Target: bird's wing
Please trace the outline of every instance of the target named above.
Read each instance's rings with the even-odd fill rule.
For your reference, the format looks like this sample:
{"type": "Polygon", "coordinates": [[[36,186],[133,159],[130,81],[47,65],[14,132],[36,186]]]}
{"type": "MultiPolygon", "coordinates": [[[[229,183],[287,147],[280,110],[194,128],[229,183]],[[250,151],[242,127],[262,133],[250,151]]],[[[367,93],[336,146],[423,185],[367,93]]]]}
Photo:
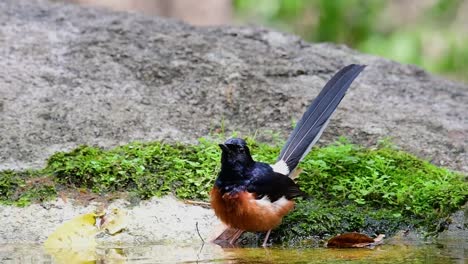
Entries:
{"type": "Polygon", "coordinates": [[[299,189],[299,186],[290,178],[280,174],[272,172],[271,174],[263,175],[260,177],[256,177],[251,180],[247,187],[247,192],[255,193],[258,199],[264,198],[265,196],[272,202],[284,197],[289,200],[300,196],[305,196],[305,193],[299,189]]]}

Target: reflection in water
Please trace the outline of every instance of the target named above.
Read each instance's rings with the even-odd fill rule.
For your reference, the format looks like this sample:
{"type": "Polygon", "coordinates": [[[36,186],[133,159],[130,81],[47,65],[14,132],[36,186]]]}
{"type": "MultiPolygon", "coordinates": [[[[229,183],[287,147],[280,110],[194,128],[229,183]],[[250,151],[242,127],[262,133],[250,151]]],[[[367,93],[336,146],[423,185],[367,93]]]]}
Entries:
{"type": "MultiPolygon", "coordinates": [[[[174,263],[178,262],[193,263],[296,263],[409,263],[468,263],[468,245],[463,241],[440,241],[439,243],[426,245],[407,245],[403,244],[393,245],[383,245],[373,249],[337,249],[315,248],[306,249],[260,248],[245,248],[223,249],[218,246],[210,244],[177,246],[173,245],[143,245],[130,247],[112,248],[98,248],[94,254],[95,259],[85,263],[174,263]]],[[[48,255],[43,249],[41,245],[0,245],[0,263],[62,263],[73,264],[73,258],[64,259],[57,255],[48,255]]]]}

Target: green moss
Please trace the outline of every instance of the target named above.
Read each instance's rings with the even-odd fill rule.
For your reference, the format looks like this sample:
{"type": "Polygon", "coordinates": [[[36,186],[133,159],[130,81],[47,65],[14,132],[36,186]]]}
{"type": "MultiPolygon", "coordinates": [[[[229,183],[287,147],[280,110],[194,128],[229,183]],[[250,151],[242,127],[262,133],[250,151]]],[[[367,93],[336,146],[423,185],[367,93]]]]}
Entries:
{"type": "Polygon", "coordinates": [[[172,192],[180,198],[201,199],[207,199],[209,190],[213,183],[219,164],[219,153],[217,145],[205,140],[201,140],[198,145],[167,144],[162,142],[140,143],[136,142],[105,151],[96,147],[82,146],[68,153],[62,152],[57,153],[50,157],[45,170],[54,176],[57,181],[62,184],[88,188],[95,192],[130,191],[135,192],[142,198],[148,198],[154,196],[161,196],[172,192]]]}
{"type": "MultiPolygon", "coordinates": [[[[437,231],[448,216],[468,200],[468,185],[463,175],[433,165],[428,162],[386,144],[370,149],[360,147],[342,140],[326,147],[314,149],[299,166],[303,169],[297,180],[303,190],[309,194],[308,198],[298,201],[297,208],[285,218],[284,223],[273,235],[280,241],[289,243],[310,237],[323,237],[347,231],[359,231],[369,233],[391,233],[406,227],[419,227],[429,231],[437,231]]],[[[167,144],[163,142],[133,143],[107,150],[95,147],[82,146],[70,152],[59,152],[50,157],[45,169],[25,172],[0,171],[0,202],[22,205],[35,201],[45,200],[56,195],[56,188],[86,188],[98,193],[121,191],[130,191],[142,199],[174,193],[178,198],[207,200],[219,167],[220,152],[216,142],[202,138],[198,145],[167,144]]],[[[260,143],[247,139],[255,159],[273,163],[279,152],[279,147],[260,143]]]]}
{"type": "Polygon", "coordinates": [[[369,206],[363,206],[352,203],[342,203],[334,201],[328,201],[317,199],[307,199],[298,201],[295,210],[285,217],[282,225],[272,233],[272,237],[277,243],[281,243],[290,246],[297,246],[302,245],[304,241],[315,241],[320,243],[322,239],[331,237],[341,233],[355,231],[371,235],[378,234],[383,234],[390,235],[399,230],[414,226],[416,222],[410,218],[404,218],[395,211],[387,208],[376,208],[369,206]]]}
{"type": "Polygon", "coordinates": [[[19,172],[11,170],[0,171],[0,203],[21,206],[29,205],[32,202],[40,202],[48,200],[56,196],[57,192],[54,184],[50,177],[44,177],[40,171],[34,171],[30,170],[19,172]]]}
{"type": "Polygon", "coordinates": [[[466,201],[468,187],[463,175],[452,172],[446,169],[435,166],[410,154],[385,145],[380,146],[375,149],[366,149],[344,142],[339,142],[333,145],[312,152],[301,166],[304,170],[298,180],[299,184],[314,197],[344,202],[349,201],[359,205],[369,205],[375,207],[385,207],[399,210],[404,214],[410,214],[420,217],[426,217],[430,215],[443,216],[457,208],[466,201]]]}
{"type": "Polygon", "coordinates": [[[299,201],[295,211],[286,217],[284,223],[278,231],[278,237],[289,243],[301,238],[316,236],[321,238],[340,233],[353,231],[364,232],[370,235],[382,233],[390,235],[401,229],[417,227],[428,234],[440,231],[449,220],[447,216],[468,201],[468,185],[463,175],[436,166],[384,143],[373,149],[365,149],[342,140],[334,144],[311,152],[301,165],[302,171],[297,180],[302,189],[310,195],[310,199],[299,201]]]}

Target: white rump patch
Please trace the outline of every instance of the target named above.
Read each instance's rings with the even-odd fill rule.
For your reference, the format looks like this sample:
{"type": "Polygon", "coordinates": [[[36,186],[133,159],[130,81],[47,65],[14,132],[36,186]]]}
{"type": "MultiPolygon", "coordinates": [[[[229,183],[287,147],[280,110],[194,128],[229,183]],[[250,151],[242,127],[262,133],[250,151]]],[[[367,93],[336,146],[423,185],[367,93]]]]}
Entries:
{"type": "Polygon", "coordinates": [[[282,196],[281,198],[274,202],[273,201],[273,206],[278,209],[280,209],[288,205],[290,202],[289,200],[284,197],[286,196],[282,196]]]}
{"type": "Polygon", "coordinates": [[[276,211],[280,210],[284,207],[289,205],[290,201],[285,198],[285,196],[283,196],[279,199],[272,203],[268,196],[265,195],[265,196],[260,199],[256,200],[254,200],[258,205],[269,209],[270,210],[276,211]]]}
{"type": "Polygon", "coordinates": [[[267,195],[264,196],[260,199],[254,201],[260,206],[271,207],[272,204],[271,201],[267,195]]]}
{"type": "Polygon", "coordinates": [[[272,168],[274,172],[285,175],[289,175],[290,171],[289,172],[289,167],[287,165],[285,161],[281,160],[280,160],[273,165],[270,165],[272,168]]]}

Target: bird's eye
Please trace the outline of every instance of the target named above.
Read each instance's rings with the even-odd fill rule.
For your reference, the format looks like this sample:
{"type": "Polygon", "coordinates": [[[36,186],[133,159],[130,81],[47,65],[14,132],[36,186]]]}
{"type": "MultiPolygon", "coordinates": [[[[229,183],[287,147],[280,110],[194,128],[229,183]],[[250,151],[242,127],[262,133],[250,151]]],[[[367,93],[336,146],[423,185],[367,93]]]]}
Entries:
{"type": "Polygon", "coordinates": [[[238,149],[239,153],[244,153],[245,151],[246,150],[242,147],[241,147],[238,149]]]}

